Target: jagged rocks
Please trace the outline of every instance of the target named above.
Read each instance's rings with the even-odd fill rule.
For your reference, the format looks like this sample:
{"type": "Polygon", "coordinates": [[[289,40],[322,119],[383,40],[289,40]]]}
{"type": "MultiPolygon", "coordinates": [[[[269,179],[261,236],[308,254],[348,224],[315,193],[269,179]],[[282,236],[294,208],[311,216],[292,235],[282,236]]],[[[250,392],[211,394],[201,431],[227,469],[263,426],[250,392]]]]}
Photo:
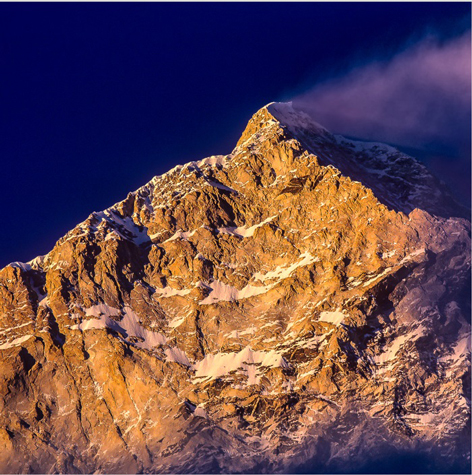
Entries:
{"type": "Polygon", "coordinates": [[[1,472],[231,472],[356,471],[393,454],[423,453],[431,467],[466,471],[470,464],[470,225],[462,211],[421,164],[389,146],[350,141],[330,133],[288,104],[270,104],[255,114],[232,153],[177,167],[129,195],[124,201],[91,216],[63,237],[49,254],[27,264],[13,263],[0,272],[0,441],[1,472]]]}

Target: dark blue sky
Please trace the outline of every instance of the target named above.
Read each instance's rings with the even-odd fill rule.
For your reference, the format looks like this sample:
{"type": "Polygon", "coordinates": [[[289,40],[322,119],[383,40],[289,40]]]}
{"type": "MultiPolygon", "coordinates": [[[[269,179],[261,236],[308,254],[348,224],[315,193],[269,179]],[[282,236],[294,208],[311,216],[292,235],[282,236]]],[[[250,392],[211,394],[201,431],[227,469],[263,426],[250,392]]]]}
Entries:
{"type": "Polygon", "coordinates": [[[430,30],[445,38],[457,35],[470,24],[470,3],[204,3],[77,3],[0,3],[0,155],[2,162],[0,228],[0,267],[14,260],[27,261],[50,250],[57,239],[94,211],[103,209],[118,201],[156,175],[165,172],[174,165],[214,154],[230,152],[249,117],[260,107],[271,101],[286,99],[362,58],[387,57],[430,30]]]}

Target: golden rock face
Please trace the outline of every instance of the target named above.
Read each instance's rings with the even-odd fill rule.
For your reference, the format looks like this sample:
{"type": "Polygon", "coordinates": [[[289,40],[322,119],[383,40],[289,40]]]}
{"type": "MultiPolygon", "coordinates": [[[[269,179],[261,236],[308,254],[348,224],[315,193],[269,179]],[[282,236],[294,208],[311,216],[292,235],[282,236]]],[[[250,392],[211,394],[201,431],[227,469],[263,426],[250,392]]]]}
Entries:
{"type": "Polygon", "coordinates": [[[232,153],[180,166],[155,179],[107,210],[93,214],[57,242],[50,253],[27,264],[13,263],[0,271],[0,472],[29,472],[245,472],[353,471],[393,450],[422,450],[430,455],[432,463],[467,464],[470,378],[470,309],[467,295],[470,265],[470,225],[463,212],[420,163],[388,146],[355,142],[333,135],[288,104],[269,104],[254,115],[232,153]]]}

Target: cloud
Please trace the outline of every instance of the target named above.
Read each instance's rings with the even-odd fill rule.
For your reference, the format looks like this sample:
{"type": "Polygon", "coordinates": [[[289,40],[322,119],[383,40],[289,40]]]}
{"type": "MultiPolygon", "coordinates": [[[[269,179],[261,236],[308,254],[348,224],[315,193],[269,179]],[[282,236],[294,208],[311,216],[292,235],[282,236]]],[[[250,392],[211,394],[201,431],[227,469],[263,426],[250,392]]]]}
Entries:
{"type": "Polygon", "coordinates": [[[462,35],[444,42],[431,35],[398,53],[388,60],[378,60],[359,65],[341,75],[317,84],[310,90],[292,99],[294,106],[306,110],[320,123],[333,132],[361,138],[385,141],[401,146],[415,147],[423,149],[434,149],[438,152],[460,155],[470,152],[471,64],[470,31],[462,35]]]}

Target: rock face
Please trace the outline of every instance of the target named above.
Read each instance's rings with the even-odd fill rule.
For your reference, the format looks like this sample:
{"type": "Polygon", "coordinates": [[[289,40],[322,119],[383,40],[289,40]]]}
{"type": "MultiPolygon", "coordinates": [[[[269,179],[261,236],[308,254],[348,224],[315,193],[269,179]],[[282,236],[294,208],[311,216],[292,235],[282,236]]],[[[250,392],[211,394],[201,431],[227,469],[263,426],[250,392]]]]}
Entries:
{"type": "MultiPolygon", "coordinates": [[[[50,253],[26,264],[14,262],[0,271],[0,472],[99,472],[103,473],[272,472],[360,472],[371,464],[407,457],[424,458],[423,471],[470,472],[470,225],[465,213],[417,161],[386,145],[351,141],[328,132],[290,104],[274,103],[254,114],[233,153],[179,166],[158,177],[107,210],[94,214],[59,240],[50,253]]],[[[376,473],[393,469],[383,466],[376,473]]]]}

